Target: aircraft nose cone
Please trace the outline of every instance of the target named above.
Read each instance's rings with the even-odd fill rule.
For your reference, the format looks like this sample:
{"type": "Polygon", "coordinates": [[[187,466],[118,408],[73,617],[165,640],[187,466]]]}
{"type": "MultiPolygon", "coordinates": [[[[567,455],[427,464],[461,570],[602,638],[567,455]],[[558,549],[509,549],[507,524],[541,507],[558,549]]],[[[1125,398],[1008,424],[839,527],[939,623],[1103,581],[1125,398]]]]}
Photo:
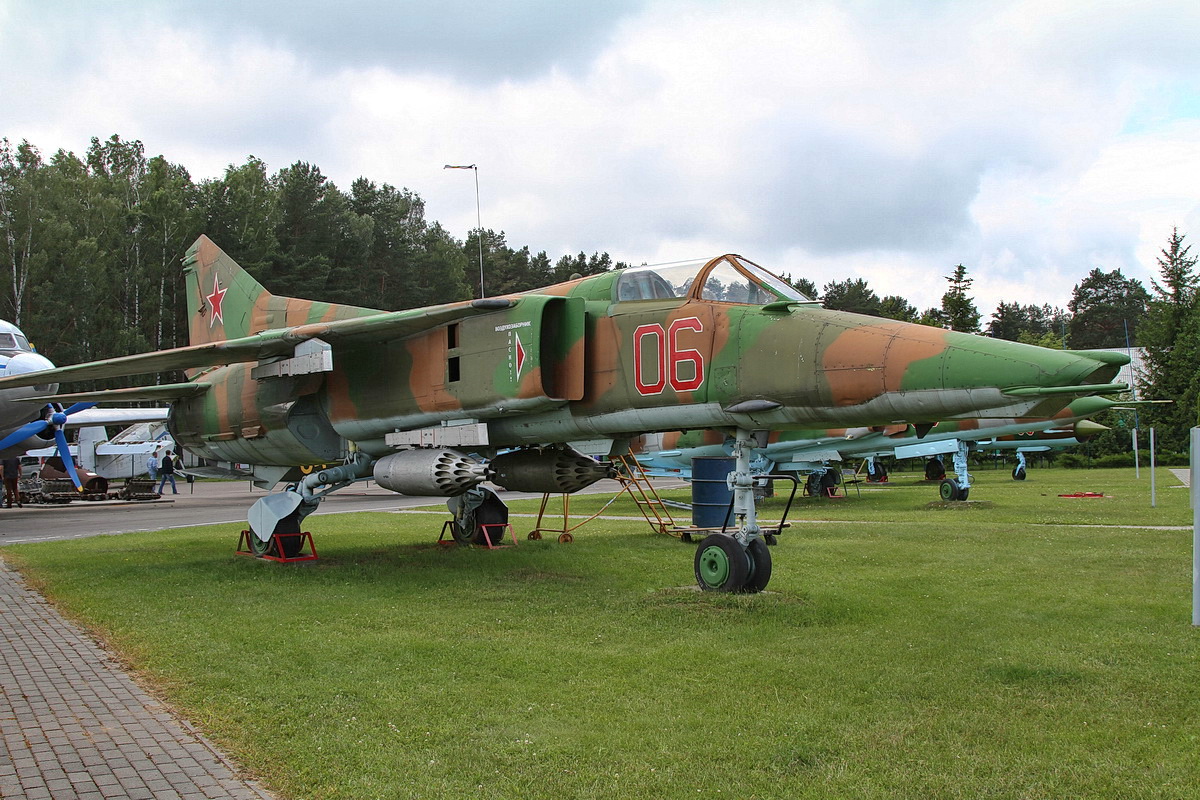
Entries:
{"type": "Polygon", "coordinates": [[[904,389],[938,387],[931,405],[943,405],[948,417],[971,413],[967,408],[988,409],[975,416],[1053,416],[1075,398],[1106,390],[1128,359],[1124,354],[1110,352],[1095,353],[1057,350],[963,333],[945,332],[944,349],[932,357],[911,364],[904,378],[904,389]]]}
{"type": "Polygon", "coordinates": [[[943,367],[948,386],[994,386],[1008,390],[1028,389],[1028,395],[1075,386],[1107,384],[1115,378],[1121,366],[1128,363],[1128,357],[1118,353],[1093,353],[1057,350],[957,333],[949,342],[943,367]]]}
{"type": "Polygon", "coordinates": [[[37,353],[20,353],[11,357],[3,368],[3,375],[11,375],[24,374],[44,370],[52,369],[56,366],[47,358],[37,353]]]}

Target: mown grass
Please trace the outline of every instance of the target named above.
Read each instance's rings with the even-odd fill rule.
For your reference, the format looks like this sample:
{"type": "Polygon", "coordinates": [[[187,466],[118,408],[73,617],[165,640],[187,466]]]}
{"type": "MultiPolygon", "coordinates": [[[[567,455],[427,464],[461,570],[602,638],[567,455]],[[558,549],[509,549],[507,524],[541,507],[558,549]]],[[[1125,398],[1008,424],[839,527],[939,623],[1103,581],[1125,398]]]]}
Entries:
{"type": "Polygon", "coordinates": [[[1065,524],[1181,525],[1191,522],[1186,493],[1162,470],[1156,509],[1149,509],[1148,486],[1122,471],[1044,472],[1019,484],[982,472],[973,494],[991,507],[929,509],[935,487],[898,482],[861,498],[801,507],[802,517],[858,521],[800,524],[773,549],[775,573],[767,594],[749,597],[702,594],[691,589],[692,548],[635,522],[596,520],[568,547],[549,540],[498,551],[436,548],[437,517],[399,514],[340,515],[309,520],[323,558],[308,567],[271,565],[231,554],[237,532],[219,527],[9,547],[2,551],[72,616],[97,630],[196,724],[285,798],[835,797],[1189,797],[1200,784],[1196,631],[1190,627],[1190,532],[1065,524]],[[1056,495],[1075,490],[1106,491],[1116,500],[1067,500],[1056,495]]]}

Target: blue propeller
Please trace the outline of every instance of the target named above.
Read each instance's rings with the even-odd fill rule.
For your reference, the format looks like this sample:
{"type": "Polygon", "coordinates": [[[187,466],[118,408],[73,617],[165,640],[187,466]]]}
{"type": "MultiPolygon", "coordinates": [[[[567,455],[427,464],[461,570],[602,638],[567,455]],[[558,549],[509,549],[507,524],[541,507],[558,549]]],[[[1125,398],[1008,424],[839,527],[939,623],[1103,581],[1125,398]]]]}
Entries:
{"type": "Polygon", "coordinates": [[[58,453],[70,478],[78,491],[82,491],[82,484],[75,469],[63,428],[68,416],[96,405],[93,401],[76,403],[64,410],[58,407],[46,418],[33,421],[18,428],[0,440],[0,452],[18,444],[35,435],[40,434],[52,426],[58,453]]]}

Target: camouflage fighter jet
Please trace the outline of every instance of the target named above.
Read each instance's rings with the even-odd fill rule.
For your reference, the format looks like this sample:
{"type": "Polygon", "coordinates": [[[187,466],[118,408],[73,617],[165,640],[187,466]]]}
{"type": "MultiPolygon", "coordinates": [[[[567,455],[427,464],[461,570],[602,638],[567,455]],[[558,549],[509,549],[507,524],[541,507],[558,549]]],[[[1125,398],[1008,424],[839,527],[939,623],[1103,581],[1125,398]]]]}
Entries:
{"type": "Polygon", "coordinates": [[[705,538],[695,556],[696,578],[704,590],[760,591],[768,581],[772,565],[754,513],[749,451],[756,432],[796,428],[913,423],[923,426],[958,417],[1050,416],[1075,397],[1124,388],[1111,382],[1126,357],[1056,351],[922,326],[825,310],[767,271],[740,256],[624,269],[520,294],[390,312],[271,295],[205,236],[185,256],[190,346],[60,368],[43,375],[0,379],[0,388],[187,369],[187,381],[141,389],[49,395],[42,402],[170,400],[169,428],[175,441],[199,457],[251,464],[261,486],[288,485],[256,503],[250,514],[256,541],[266,547],[276,531],[293,531],[326,493],[366,477],[398,493],[461,497],[487,479],[511,490],[573,492],[609,474],[609,468],[569,447],[582,442],[620,453],[630,437],[650,431],[715,428],[735,429],[738,532],[705,538]],[[334,463],[342,465],[301,476],[299,466],[334,463]],[[464,453],[492,457],[483,464],[464,453]]]}
{"type": "MultiPolygon", "coordinates": [[[[758,475],[791,472],[808,476],[809,489],[822,489],[838,484],[836,463],[861,458],[871,461],[882,456],[908,458],[953,455],[956,478],[946,478],[944,469],[937,475],[926,473],[931,480],[942,480],[938,491],[944,500],[967,500],[971,486],[966,455],[973,449],[1017,449],[1020,463],[1013,469],[1013,479],[1025,479],[1024,450],[1072,446],[1107,428],[1087,419],[1120,403],[1100,397],[1083,397],[1074,401],[1049,418],[969,419],[939,422],[920,438],[912,424],[831,429],[775,431],[769,434],[766,447],[754,447],[751,456],[751,471],[758,475]]],[[[707,430],[646,435],[634,443],[639,463],[648,475],[690,478],[691,459],[698,457],[729,457],[733,452],[735,440],[730,431],[707,430]]]]}

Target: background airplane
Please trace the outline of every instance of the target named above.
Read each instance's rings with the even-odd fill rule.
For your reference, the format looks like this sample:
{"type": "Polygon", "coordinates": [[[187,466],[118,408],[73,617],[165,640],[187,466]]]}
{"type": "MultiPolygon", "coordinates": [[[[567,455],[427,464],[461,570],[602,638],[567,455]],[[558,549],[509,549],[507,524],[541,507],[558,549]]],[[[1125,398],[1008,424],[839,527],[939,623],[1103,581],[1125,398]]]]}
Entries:
{"type": "MultiPolygon", "coordinates": [[[[1106,428],[1087,419],[1120,403],[1097,396],[1076,399],[1051,418],[974,419],[939,422],[919,438],[913,425],[904,425],[772,432],[765,446],[752,448],[751,467],[756,474],[792,472],[807,476],[810,493],[817,494],[841,483],[837,474],[841,465],[859,459],[931,457],[983,449],[1019,449],[1029,444],[1036,433],[1044,436],[1036,447],[1048,449],[1047,440],[1061,447],[1079,443],[1106,428]]],[[[734,441],[726,432],[707,430],[646,435],[637,442],[639,464],[648,475],[690,478],[693,457],[728,457],[733,453],[734,441]]],[[[966,464],[956,466],[956,478],[946,479],[944,470],[927,478],[954,482],[943,491],[951,495],[943,499],[966,499],[971,485],[966,464]]],[[[1023,460],[1013,472],[1024,469],[1023,460]]]]}
{"type": "Polygon", "coordinates": [[[255,503],[249,516],[258,546],[271,547],[276,533],[295,531],[324,495],[364,477],[401,493],[456,497],[472,491],[486,479],[513,490],[573,492],[609,474],[610,469],[568,447],[576,441],[622,453],[631,437],[650,431],[707,428],[735,429],[735,534],[706,537],[695,554],[695,574],[702,589],[759,592],[770,578],[771,562],[755,517],[749,460],[750,444],[772,430],[839,425],[915,424],[922,430],[950,418],[1051,416],[1074,397],[1125,388],[1111,382],[1126,356],[1052,350],[822,308],[758,265],[736,255],[602,273],[528,293],[390,312],[271,295],[212,242],[201,236],[185,258],[190,346],[59,368],[42,375],[0,378],[0,389],[186,370],[186,381],[136,389],[40,394],[38,402],[170,400],[169,428],[176,442],[202,458],[250,464],[260,485],[289,484],[255,503]],[[341,462],[303,477],[299,466],[341,462]],[[475,452],[490,460],[483,464],[463,453],[475,452]]]}
{"type": "MultiPolygon", "coordinates": [[[[95,408],[95,402],[80,403],[64,408],[61,404],[29,399],[36,396],[52,393],[57,390],[57,384],[39,381],[30,385],[0,389],[0,458],[11,458],[50,447],[55,455],[66,456],[64,463],[69,465],[68,473],[77,490],[82,490],[82,484],[69,455],[71,449],[64,431],[73,427],[119,425],[123,427],[139,422],[164,421],[168,415],[166,408],[95,408]]],[[[11,323],[0,320],[0,376],[11,378],[54,369],[54,363],[35,351],[22,331],[11,323]]]]}

